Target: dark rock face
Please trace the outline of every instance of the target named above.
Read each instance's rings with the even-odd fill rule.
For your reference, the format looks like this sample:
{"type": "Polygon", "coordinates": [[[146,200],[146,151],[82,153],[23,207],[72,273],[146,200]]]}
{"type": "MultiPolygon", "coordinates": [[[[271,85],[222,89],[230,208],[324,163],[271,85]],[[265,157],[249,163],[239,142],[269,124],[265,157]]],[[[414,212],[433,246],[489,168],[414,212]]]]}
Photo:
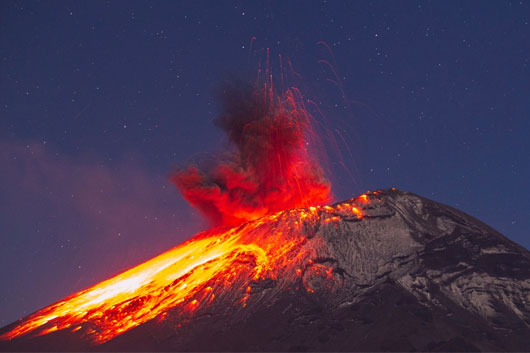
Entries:
{"type": "MultiPolygon", "coordinates": [[[[530,252],[479,221],[453,208],[398,190],[386,190],[367,194],[370,201],[359,206],[364,216],[358,219],[342,212],[334,205],[335,222],[323,222],[322,217],[306,221],[308,254],[310,263],[300,274],[285,274],[281,278],[252,281],[242,273],[241,281],[248,284],[249,296],[245,307],[234,304],[239,297],[228,289],[218,295],[211,305],[188,315],[175,307],[163,320],[153,319],[99,346],[91,346],[74,333],[60,331],[40,337],[22,338],[0,343],[3,350],[194,351],[530,351],[530,252]]],[[[287,212],[270,225],[271,232],[289,229],[292,213],[287,212]]]]}

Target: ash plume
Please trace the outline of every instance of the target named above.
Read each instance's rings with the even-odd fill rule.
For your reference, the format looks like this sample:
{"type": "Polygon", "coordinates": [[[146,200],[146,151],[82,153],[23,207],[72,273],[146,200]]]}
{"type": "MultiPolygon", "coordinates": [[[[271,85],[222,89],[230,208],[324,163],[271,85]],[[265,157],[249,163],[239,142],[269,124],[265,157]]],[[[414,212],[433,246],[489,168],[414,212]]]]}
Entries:
{"type": "Polygon", "coordinates": [[[275,95],[272,89],[265,84],[263,88],[238,82],[223,85],[218,96],[221,104],[221,113],[215,121],[216,126],[226,133],[230,144],[227,152],[219,155],[213,165],[202,167],[191,165],[176,172],[171,179],[188,202],[195,207],[215,225],[231,225],[258,218],[268,213],[286,209],[325,204],[331,200],[330,185],[324,175],[317,158],[311,154],[310,148],[314,135],[311,125],[311,117],[304,107],[300,96],[296,90],[290,90],[281,95],[275,95]]]}

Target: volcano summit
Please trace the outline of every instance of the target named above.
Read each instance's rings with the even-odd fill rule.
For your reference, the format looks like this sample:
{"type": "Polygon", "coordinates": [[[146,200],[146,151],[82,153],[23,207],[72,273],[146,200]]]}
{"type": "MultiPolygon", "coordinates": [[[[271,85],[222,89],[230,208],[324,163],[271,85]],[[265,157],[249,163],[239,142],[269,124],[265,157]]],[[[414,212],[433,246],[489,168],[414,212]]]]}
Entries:
{"type": "Polygon", "coordinates": [[[333,205],[281,211],[232,228],[219,228],[205,232],[153,259],[119,275],[60,301],[2,329],[0,345],[1,350],[196,351],[525,351],[530,348],[530,252],[479,221],[455,209],[400,190],[393,189],[367,193],[353,199],[333,205]]]}

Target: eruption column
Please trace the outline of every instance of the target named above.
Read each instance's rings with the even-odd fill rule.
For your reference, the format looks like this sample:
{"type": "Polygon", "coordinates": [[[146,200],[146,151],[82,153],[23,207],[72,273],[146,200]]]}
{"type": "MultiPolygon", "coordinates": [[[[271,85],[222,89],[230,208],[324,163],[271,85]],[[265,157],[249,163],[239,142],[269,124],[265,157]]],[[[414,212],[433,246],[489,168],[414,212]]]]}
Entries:
{"type": "Polygon", "coordinates": [[[280,95],[273,95],[272,82],[261,89],[252,86],[236,85],[226,86],[220,95],[222,106],[222,113],[215,122],[227,135],[232,147],[228,155],[219,159],[216,164],[203,168],[192,166],[177,172],[171,180],[181,192],[184,198],[197,208],[216,225],[233,225],[258,218],[270,213],[282,210],[324,204],[331,201],[330,184],[324,177],[318,159],[309,151],[316,137],[312,127],[312,118],[305,108],[301,95],[298,90],[293,88],[280,95]]]}

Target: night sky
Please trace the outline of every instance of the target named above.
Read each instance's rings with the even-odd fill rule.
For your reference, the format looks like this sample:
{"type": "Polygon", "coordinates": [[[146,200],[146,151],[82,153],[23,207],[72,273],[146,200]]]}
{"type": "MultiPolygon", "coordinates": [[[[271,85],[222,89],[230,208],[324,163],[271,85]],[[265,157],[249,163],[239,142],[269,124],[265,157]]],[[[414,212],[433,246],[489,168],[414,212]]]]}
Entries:
{"type": "Polygon", "coordinates": [[[220,111],[215,93],[221,80],[231,76],[254,77],[268,47],[272,66],[277,71],[278,54],[293,64],[289,69],[304,97],[318,103],[328,132],[343,136],[351,151],[351,157],[344,147],[328,150],[328,164],[336,202],[369,190],[397,187],[455,207],[487,223],[526,248],[530,248],[530,140],[530,3],[515,1],[258,1],[246,2],[218,1],[127,1],[39,2],[1,1],[0,6],[0,274],[0,322],[1,326],[154,256],[206,228],[204,221],[183,199],[168,179],[171,172],[195,159],[227,147],[223,133],[211,123],[220,111]]]}

